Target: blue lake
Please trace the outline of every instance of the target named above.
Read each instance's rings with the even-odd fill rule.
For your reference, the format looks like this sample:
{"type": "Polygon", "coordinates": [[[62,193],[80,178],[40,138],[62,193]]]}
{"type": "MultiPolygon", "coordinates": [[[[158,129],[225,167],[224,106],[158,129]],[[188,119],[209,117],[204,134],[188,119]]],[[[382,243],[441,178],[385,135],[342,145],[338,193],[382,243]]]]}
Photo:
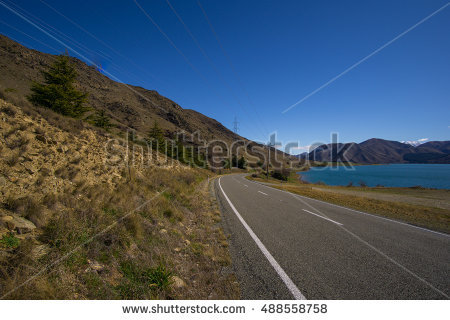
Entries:
{"type": "Polygon", "coordinates": [[[308,182],[315,183],[321,181],[329,185],[346,185],[352,182],[356,186],[362,181],[368,186],[375,186],[380,185],[388,187],[402,187],[421,186],[429,188],[450,189],[450,164],[394,164],[390,165],[378,165],[356,166],[349,169],[341,166],[335,168],[329,167],[312,167],[308,172],[299,172],[304,180],[308,182]]]}

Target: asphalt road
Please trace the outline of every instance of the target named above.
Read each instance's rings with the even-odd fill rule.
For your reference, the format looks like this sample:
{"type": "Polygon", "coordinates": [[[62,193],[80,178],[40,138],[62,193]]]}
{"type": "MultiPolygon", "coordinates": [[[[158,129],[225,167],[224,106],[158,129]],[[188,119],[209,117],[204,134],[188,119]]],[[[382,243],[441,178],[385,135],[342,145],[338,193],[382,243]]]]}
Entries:
{"type": "Polygon", "coordinates": [[[224,176],[215,180],[215,191],[222,210],[224,230],[230,235],[230,248],[234,270],[240,282],[242,299],[450,299],[450,236],[380,217],[300,196],[247,180],[243,174],[224,176]]]}

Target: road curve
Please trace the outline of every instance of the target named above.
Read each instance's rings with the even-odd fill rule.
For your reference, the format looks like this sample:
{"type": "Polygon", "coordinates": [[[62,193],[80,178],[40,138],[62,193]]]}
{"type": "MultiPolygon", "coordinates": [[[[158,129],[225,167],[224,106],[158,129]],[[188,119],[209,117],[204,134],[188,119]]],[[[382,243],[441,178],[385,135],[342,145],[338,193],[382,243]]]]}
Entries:
{"type": "Polygon", "coordinates": [[[230,236],[230,249],[234,269],[240,282],[242,299],[450,299],[450,236],[436,232],[300,196],[245,179],[245,174],[225,175],[214,181],[215,192],[222,211],[224,229],[230,236]]]}

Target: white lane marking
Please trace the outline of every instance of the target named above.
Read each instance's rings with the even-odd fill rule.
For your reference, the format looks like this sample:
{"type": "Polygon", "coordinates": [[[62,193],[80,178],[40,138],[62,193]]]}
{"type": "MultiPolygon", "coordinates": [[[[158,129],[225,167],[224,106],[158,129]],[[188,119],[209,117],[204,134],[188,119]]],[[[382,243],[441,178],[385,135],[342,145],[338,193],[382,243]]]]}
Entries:
{"type": "Polygon", "coordinates": [[[231,208],[250,235],[255,242],[258,247],[275,270],[296,300],[306,300],[305,296],[304,296],[293,282],[264,245],[245,221],[234,206],[224,191],[221,185],[221,176],[218,181],[219,186],[224,196],[231,208]]]}
{"type": "Polygon", "coordinates": [[[309,200],[311,200],[322,203],[328,205],[344,209],[357,213],[384,220],[386,221],[395,223],[410,227],[424,231],[447,237],[450,237],[450,234],[446,234],[441,232],[435,231],[421,227],[410,224],[403,222],[387,218],[373,214],[365,212],[360,211],[346,207],[334,204],[320,200],[292,193],[287,191],[274,188],[259,182],[248,180],[253,183],[275,190],[292,195],[295,197],[302,198],[309,200]]]}
{"type": "Polygon", "coordinates": [[[258,191],[258,192],[267,196],[267,194],[261,191],[258,191]]]}
{"type": "Polygon", "coordinates": [[[245,187],[247,187],[249,186],[244,184],[245,187]]]}
{"type": "Polygon", "coordinates": [[[340,226],[344,225],[340,223],[328,218],[322,216],[317,214],[305,209],[301,209],[304,211],[316,216],[329,221],[338,225],[342,225],[340,226]]]}

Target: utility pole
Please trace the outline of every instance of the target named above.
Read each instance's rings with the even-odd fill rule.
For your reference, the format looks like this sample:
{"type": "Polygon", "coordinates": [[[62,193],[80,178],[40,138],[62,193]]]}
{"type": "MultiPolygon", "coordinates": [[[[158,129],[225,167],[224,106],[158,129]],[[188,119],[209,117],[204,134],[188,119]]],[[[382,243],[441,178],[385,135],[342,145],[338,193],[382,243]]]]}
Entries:
{"type": "Polygon", "coordinates": [[[236,135],[238,132],[238,124],[239,124],[237,120],[237,118],[235,115],[233,125],[233,130],[236,135]]]}

